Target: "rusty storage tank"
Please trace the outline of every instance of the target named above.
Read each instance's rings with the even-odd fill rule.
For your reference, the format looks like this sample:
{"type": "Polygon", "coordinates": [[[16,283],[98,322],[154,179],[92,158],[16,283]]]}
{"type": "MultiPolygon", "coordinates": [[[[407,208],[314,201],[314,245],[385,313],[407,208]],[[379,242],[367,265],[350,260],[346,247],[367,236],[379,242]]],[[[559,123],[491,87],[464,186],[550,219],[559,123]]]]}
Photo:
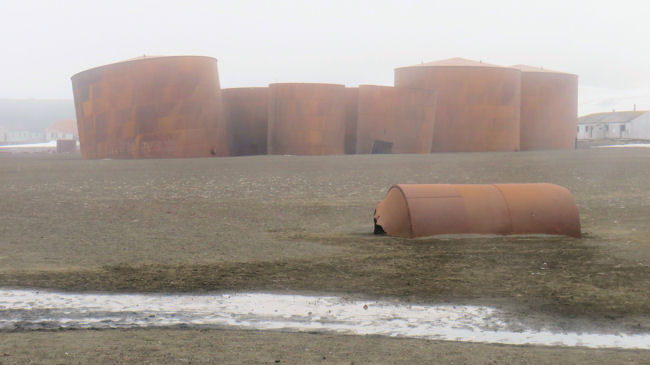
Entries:
{"type": "Polygon", "coordinates": [[[359,89],[359,97],[357,135],[357,153],[361,154],[380,153],[429,153],[431,149],[436,109],[436,92],[430,90],[392,87],[387,86],[361,85],[359,89]]]}
{"type": "Polygon", "coordinates": [[[493,184],[489,185],[411,184],[402,184],[393,186],[382,201],[378,204],[374,215],[375,225],[375,233],[385,233],[389,235],[410,238],[446,234],[542,234],[565,235],[575,237],[581,237],[579,214],[574,198],[568,190],[558,185],[542,183],[543,184],[493,184]]]}
{"type": "Polygon", "coordinates": [[[222,90],[222,97],[226,118],[231,135],[230,148],[232,155],[261,155],[267,153],[268,108],[268,88],[264,87],[251,87],[249,88],[230,88],[222,90]]]}
{"type": "Polygon", "coordinates": [[[345,92],[345,103],[346,101],[345,110],[345,146],[344,148],[345,154],[356,154],[357,130],[358,106],[358,101],[359,89],[355,87],[351,88],[346,87],[345,92]]]}
{"type": "Polygon", "coordinates": [[[345,138],[345,89],[344,85],[308,83],[277,83],[269,85],[268,142],[268,154],[317,155],[343,154],[345,138]]]}
{"type": "Polygon", "coordinates": [[[202,56],[169,56],[165,57],[142,57],[86,70],[72,76],[72,80],[82,157],[89,158],[170,158],[220,156],[229,156],[228,134],[222,108],[220,89],[216,59],[202,56]]]}
{"type": "Polygon", "coordinates": [[[512,67],[521,70],[521,105],[520,146],[521,150],[568,149],[574,149],[577,131],[578,79],[578,75],[547,70],[525,65],[517,65],[512,67]]]}
{"type": "Polygon", "coordinates": [[[444,60],[395,69],[395,87],[421,88],[438,91],[438,100],[432,148],[432,152],[510,151],[519,150],[519,136],[521,83],[519,70],[458,58],[444,60]]]}

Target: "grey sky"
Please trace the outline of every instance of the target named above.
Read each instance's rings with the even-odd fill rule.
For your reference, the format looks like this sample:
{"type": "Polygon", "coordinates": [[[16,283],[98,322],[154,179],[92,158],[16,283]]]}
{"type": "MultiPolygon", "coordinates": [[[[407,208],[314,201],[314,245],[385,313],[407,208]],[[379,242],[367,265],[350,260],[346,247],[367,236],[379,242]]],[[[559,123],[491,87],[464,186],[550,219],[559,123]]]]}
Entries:
{"type": "Polygon", "coordinates": [[[156,55],[194,54],[211,56],[218,59],[222,87],[263,86],[271,82],[332,82],[353,86],[364,83],[392,85],[394,68],[429,61],[453,57],[463,57],[504,65],[524,63],[579,74],[581,88],[589,89],[636,90],[650,87],[650,4],[646,1],[497,0],[485,1],[354,1],[159,1],[116,0],[103,2],[88,0],[54,1],[0,0],[0,29],[2,49],[0,60],[0,98],[71,98],[70,75],[85,69],[145,54],[156,55]]]}

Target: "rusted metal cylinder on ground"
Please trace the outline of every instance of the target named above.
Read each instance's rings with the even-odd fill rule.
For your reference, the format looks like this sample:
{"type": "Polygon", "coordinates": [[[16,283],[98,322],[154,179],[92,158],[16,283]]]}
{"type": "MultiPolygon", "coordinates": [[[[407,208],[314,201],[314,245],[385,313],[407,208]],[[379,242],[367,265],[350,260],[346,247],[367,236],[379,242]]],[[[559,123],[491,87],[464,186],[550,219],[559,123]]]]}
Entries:
{"type": "Polygon", "coordinates": [[[167,57],[144,57],[111,64],[84,71],[72,76],[72,80],[82,157],[87,158],[172,158],[222,156],[229,156],[228,133],[222,107],[220,89],[216,59],[202,56],[171,56],[167,57]]]}
{"type": "Polygon", "coordinates": [[[249,88],[230,88],[222,90],[222,98],[226,117],[231,135],[231,154],[235,156],[242,155],[261,155],[267,153],[268,109],[268,88],[264,87],[253,87],[249,88]]]}
{"type": "Polygon", "coordinates": [[[357,135],[357,153],[361,154],[380,153],[430,153],[435,120],[436,104],[436,92],[431,90],[391,87],[387,86],[359,85],[357,135]]]}
{"type": "Polygon", "coordinates": [[[577,75],[559,72],[523,65],[517,65],[512,67],[521,70],[521,113],[520,136],[520,150],[574,149],[577,131],[578,79],[577,75]]]}
{"type": "Polygon", "coordinates": [[[345,92],[345,142],[344,149],[346,154],[355,154],[356,152],[357,133],[358,113],[358,102],[359,88],[350,88],[346,87],[345,92]]]}
{"type": "Polygon", "coordinates": [[[432,147],[432,152],[471,152],[494,151],[519,151],[519,130],[520,118],[521,72],[516,69],[456,58],[395,69],[395,87],[417,88],[438,91],[438,99],[432,147]]]}
{"type": "Polygon", "coordinates": [[[527,184],[454,185],[450,184],[402,184],[391,187],[386,196],[377,206],[374,216],[376,233],[383,232],[392,236],[413,238],[445,234],[541,234],[562,235],[581,237],[579,214],[574,198],[567,189],[557,185],[544,183],[527,184]]]}
{"type": "Polygon", "coordinates": [[[267,145],[269,154],[312,155],[328,155],[343,154],[345,150],[345,89],[344,85],[305,83],[276,83],[269,86],[268,140],[267,145]]]}

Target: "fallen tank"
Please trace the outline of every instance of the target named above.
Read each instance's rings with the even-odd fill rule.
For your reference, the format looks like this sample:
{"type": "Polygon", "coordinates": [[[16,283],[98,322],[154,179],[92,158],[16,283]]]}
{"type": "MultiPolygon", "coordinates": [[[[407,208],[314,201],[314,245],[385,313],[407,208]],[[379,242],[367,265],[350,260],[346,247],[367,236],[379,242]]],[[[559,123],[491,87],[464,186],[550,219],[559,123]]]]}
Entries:
{"type": "Polygon", "coordinates": [[[579,214],[574,198],[566,188],[557,185],[544,183],[532,184],[459,184],[398,184],[390,188],[385,198],[377,205],[374,215],[375,233],[410,238],[447,234],[496,234],[500,235],[519,234],[545,234],[581,237],[579,214]]]}

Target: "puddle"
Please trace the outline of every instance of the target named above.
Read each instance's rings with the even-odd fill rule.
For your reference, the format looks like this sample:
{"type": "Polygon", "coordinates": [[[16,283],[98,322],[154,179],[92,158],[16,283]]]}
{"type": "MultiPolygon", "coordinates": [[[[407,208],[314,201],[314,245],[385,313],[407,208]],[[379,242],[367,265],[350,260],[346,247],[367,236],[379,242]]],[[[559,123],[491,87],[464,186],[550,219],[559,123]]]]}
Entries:
{"type": "Polygon", "coordinates": [[[380,335],[396,337],[506,344],[526,344],[560,346],[580,346],[597,348],[650,349],[650,334],[611,334],[559,332],[513,329],[502,319],[506,316],[497,309],[482,306],[440,305],[409,305],[401,303],[353,300],[330,296],[309,296],[256,293],[196,295],[122,294],[82,294],[27,290],[0,289],[0,330],[76,329],[87,328],[94,329],[181,326],[204,328],[222,328],[227,327],[263,330],[268,329],[292,331],[317,331],[364,335],[380,335]]]}

